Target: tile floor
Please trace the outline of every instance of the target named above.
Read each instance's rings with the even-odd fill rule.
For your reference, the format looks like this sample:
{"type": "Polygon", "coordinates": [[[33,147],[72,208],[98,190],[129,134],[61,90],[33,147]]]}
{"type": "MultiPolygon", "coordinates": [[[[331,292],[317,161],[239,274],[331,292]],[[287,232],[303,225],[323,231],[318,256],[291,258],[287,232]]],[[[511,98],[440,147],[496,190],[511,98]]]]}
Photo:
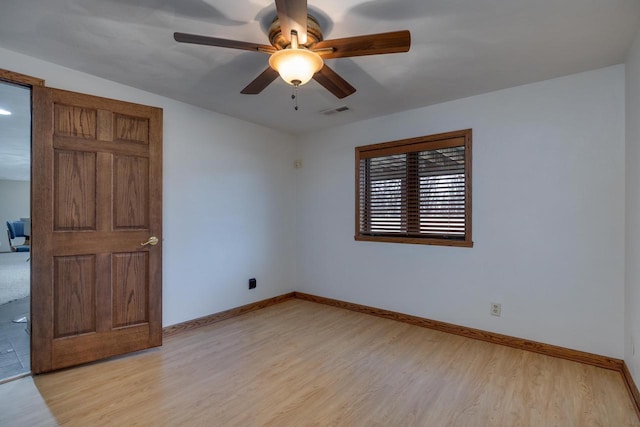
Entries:
{"type": "Polygon", "coordinates": [[[30,304],[30,298],[26,297],[15,301],[0,305],[0,380],[30,371],[30,337],[26,330],[28,323],[14,323],[12,320],[29,314],[30,304]]]}

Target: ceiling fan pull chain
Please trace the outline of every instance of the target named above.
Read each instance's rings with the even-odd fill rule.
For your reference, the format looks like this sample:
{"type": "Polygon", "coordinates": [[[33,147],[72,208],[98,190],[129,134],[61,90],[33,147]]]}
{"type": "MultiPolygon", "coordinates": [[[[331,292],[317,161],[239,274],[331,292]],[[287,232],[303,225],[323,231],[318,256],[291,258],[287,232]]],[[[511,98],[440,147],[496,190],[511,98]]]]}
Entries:
{"type": "Polygon", "coordinates": [[[297,111],[299,110],[298,103],[298,91],[299,83],[296,83],[296,81],[294,81],[293,88],[293,92],[291,96],[292,100],[294,100],[294,110],[297,111]]]}

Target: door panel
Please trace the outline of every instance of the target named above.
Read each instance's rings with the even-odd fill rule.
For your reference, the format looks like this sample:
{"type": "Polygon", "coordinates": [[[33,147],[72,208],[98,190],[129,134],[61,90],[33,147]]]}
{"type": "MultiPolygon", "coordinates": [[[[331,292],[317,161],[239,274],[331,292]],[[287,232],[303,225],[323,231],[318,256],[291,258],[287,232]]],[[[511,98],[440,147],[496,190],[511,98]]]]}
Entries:
{"type": "Polygon", "coordinates": [[[148,159],[143,157],[125,156],[115,156],[114,175],[114,197],[116,202],[114,205],[114,229],[148,229],[148,215],[149,209],[148,204],[149,172],[148,159]]]}
{"type": "Polygon", "coordinates": [[[115,126],[116,132],[115,140],[120,141],[138,142],[146,145],[149,141],[148,134],[148,124],[147,120],[135,117],[127,116],[119,114],[115,114],[116,124],[115,126]]]}
{"type": "Polygon", "coordinates": [[[161,308],[161,246],[141,246],[151,235],[161,239],[162,227],[162,164],[162,109],[47,88],[34,88],[33,186],[39,194],[32,216],[34,283],[32,295],[32,372],[38,373],[161,345],[162,341],[161,308]]]}
{"type": "Polygon", "coordinates": [[[97,111],[94,109],[61,104],[56,103],[54,109],[54,135],[58,137],[63,136],[91,139],[95,139],[97,130],[97,111]]]}
{"type": "Polygon", "coordinates": [[[53,285],[54,303],[54,338],[60,338],[85,333],[96,332],[95,294],[96,274],[95,270],[96,262],[96,257],[92,255],[78,256],[54,257],[54,281],[53,285]]]}
{"type": "Polygon", "coordinates": [[[147,253],[121,253],[113,255],[113,270],[112,274],[114,287],[113,292],[113,311],[114,315],[113,324],[114,328],[144,323],[148,321],[148,299],[146,294],[147,290],[148,274],[148,260],[147,253]]]}
{"type": "Polygon", "coordinates": [[[96,153],[75,151],[55,150],[54,155],[54,231],[96,230],[96,153]]]}

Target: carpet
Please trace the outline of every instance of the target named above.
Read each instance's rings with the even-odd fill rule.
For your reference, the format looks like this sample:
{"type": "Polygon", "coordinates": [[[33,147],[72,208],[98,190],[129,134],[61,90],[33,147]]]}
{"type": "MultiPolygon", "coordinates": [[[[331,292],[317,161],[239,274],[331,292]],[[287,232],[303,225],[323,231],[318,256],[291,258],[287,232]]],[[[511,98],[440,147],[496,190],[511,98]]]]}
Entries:
{"type": "Polygon", "coordinates": [[[29,296],[30,292],[30,262],[27,261],[30,255],[28,252],[14,252],[10,253],[0,253],[0,305],[9,302],[29,296]]]}

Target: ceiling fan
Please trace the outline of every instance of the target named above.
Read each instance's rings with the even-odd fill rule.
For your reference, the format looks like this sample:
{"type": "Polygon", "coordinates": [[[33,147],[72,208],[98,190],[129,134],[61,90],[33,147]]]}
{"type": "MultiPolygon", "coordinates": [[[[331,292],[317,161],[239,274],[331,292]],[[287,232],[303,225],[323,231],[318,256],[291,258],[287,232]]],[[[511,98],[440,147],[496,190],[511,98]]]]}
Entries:
{"type": "Polygon", "coordinates": [[[411,42],[409,30],[358,36],[331,40],[323,40],[322,30],[316,19],[308,13],[307,0],[276,0],[277,15],[269,29],[269,45],[176,32],[173,37],[177,42],[214,46],[259,52],[269,54],[269,67],[240,92],[246,94],[259,94],[280,75],[284,81],[296,88],[313,79],[340,99],[355,93],[355,88],[324,63],[324,59],[405,52],[409,51],[411,42]]]}

